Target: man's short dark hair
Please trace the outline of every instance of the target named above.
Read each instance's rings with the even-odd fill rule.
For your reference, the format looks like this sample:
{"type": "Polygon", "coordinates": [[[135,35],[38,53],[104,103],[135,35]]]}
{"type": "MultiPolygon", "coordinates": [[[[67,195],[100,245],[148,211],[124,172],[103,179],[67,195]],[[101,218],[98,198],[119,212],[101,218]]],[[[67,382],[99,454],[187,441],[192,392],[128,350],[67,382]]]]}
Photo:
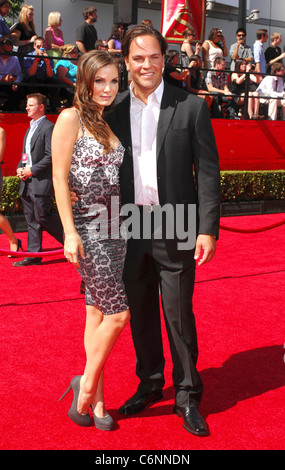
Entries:
{"type": "Polygon", "coordinates": [[[88,16],[93,14],[96,10],[97,13],[97,9],[94,7],[86,7],[82,12],[82,13],[84,20],[88,19],[88,16]]]}
{"type": "Polygon", "coordinates": [[[103,47],[107,49],[108,47],[108,45],[103,43],[106,41],[102,39],[97,39],[95,43],[95,50],[97,50],[100,48],[98,47],[103,47]]]}
{"type": "Polygon", "coordinates": [[[283,63],[277,62],[273,64],[272,63],[271,70],[271,74],[274,74],[272,75],[276,74],[276,72],[282,69],[283,67],[284,69],[284,67],[283,63]]]}
{"type": "Polygon", "coordinates": [[[127,31],[122,43],[122,54],[125,58],[129,56],[130,46],[132,41],[138,37],[148,35],[155,37],[159,41],[160,48],[162,55],[165,55],[168,46],[166,41],[159,31],[156,30],[144,25],[137,25],[127,31]]]}
{"type": "Polygon", "coordinates": [[[238,35],[238,33],[244,33],[246,36],[246,30],[243,28],[241,27],[236,30],[236,35],[238,35]]]}
{"type": "Polygon", "coordinates": [[[45,109],[46,109],[47,103],[47,97],[44,95],[40,93],[33,93],[26,96],[27,100],[30,98],[35,98],[37,101],[39,105],[43,104],[45,109]]]}
{"type": "Polygon", "coordinates": [[[220,64],[224,62],[225,62],[225,58],[221,57],[216,57],[214,60],[214,66],[216,66],[216,64],[220,64]]]}
{"type": "Polygon", "coordinates": [[[268,33],[268,30],[266,29],[258,29],[256,33],[256,36],[258,40],[260,39],[268,33]]]}

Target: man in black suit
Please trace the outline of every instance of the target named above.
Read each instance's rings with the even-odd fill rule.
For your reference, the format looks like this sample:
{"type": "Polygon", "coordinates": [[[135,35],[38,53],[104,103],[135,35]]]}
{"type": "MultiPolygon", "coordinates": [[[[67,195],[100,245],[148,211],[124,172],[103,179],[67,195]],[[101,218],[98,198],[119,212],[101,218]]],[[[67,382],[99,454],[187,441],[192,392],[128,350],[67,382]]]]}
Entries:
{"type": "MultiPolygon", "coordinates": [[[[196,328],[192,306],[196,261],[201,265],[214,257],[219,227],[220,184],[219,161],[208,109],[204,100],[163,82],[162,74],[167,43],[159,32],[138,25],[128,31],[123,42],[123,54],[133,81],[129,90],[123,94],[108,118],[109,124],[126,149],[123,163],[120,170],[120,181],[123,204],[135,203],[143,219],[146,213],[152,218],[155,206],[170,205],[175,210],[183,204],[186,216],[182,223],[189,227],[188,208],[193,204],[197,209],[197,240],[195,235],[194,244],[190,247],[186,244],[182,248],[177,235],[168,238],[164,227],[161,237],[156,237],[155,228],[150,238],[129,239],[124,276],[131,314],[131,328],[137,359],[136,373],[141,380],[136,393],[118,411],[127,415],[139,412],[162,397],[164,361],[160,320],[159,293],[160,287],[162,304],[173,361],[173,381],[175,388],[175,401],[174,412],[183,418],[183,428],[200,437],[209,434],[208,427],[198,410],[203,388],[202,382],[196,366],[198,354],[196,328]]],[[[177,233],[182,230],[178,220],[177,233]]]]}
{"type": "MultiPolygon", "coordinates": [[[[28,252],[38,252],[42,251],[42,231],[45,230],[50,234],[58,241],[63,244],[63,228],[59,217],[57,213],[51,211],[51,206],[53,193],[52,174],[51,145],[51,138],[54,124],[46,118],[45,112],[46,104],[46,96],[39,93],[35,93],[27,96],[27,104],[26,108],[28,116],[31,120],[30,127],[27,131],[24,138],[22,156],[17,169],[17,174],[21,181],[19,193],[21,198],[28,227],[28,252]]],[[[15,267],[41,264],[41,258],[37,257],[28,257],[21,261],[13,263],[15,267]]]]}

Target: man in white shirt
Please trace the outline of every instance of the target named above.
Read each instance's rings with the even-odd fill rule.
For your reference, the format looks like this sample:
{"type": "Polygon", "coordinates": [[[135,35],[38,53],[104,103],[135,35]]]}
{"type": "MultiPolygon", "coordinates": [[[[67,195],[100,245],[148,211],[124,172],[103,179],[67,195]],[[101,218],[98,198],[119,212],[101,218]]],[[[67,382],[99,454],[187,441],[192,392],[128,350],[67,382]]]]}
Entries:
{"type": "Polygon", "coordinates": [[[160,322],[159,289],[161,296],[173,362],[173,381],[175,388],[175,400],[174,413],[183,418],[183,427],[189,432],[198,436],[209,435],[208,427],[198,410],[203,388],[202,382],[196,367],[198,353],[195,321],[192,306],[196,259],[200,265],[211,260],[215,253],[219,222],[220,181],[218,155],[206,101],[162,80],[164,57],[167,47],[165,39],[159,32],[140,25],[129,30],[121,45],[127,68],[132,78],[131,89],[123,93],[108,118],[108,122],[126,150],[120,172],[120,185],[123,205],[135,204],[143,223],[146,213],[154,224],[150,238],[145,237],[141,226],[140,237],[128,239],[128,247],[124,273],[124,278],[131,314],[131,329],[137,357],[137,372],[140,382],[136,393],[119,409],[120,413],[129,415],[137,413],[161,398],[164,384],[164,361],[160,322]],[[156,237],[155,218],[157,204],[162,208],[168,206],[175,213],[182,206],[185,219],[174,224],[177,231],[173,237],[168,237],[167,224],[160,224],[160,237],[156,237]],[[189,223],[196,224],[196,208],[199,215],[199,222],[194,232],[193,245],[180,249],[182,236],[177,232],[189,223]],[[193,177],[193,165],[196,173],[197,193],[193,177]],[[189,215],[189,206],[194,206],[194,214],[189,215]]]}
{"type": "Polygon", "coordinates": [[[274,63],[271,67],[271,75],[267,75],[262,81],[256,91],[259,96],[263,96],[267,98],[261,98],[260,101],[262,103],[268,104],[268,120],[277,120],[277,114],[278,106],[282,106],[283,121],[285,118],[285,97],[283,76],[285,71],[284,67],[282,63],[274,63]]]}
{"type": "MultiPolygon", "coordinates": [[[[57,213],[51,211],[52,198],[53,194],[51,150],[51,137],[54,124],[46,118],[45,112],[46,104],[46,96],[38,93],[35,93],[27,96],[27,104],[26,108],[28,116],[31,120],[30,127],[27,131],[24,139],[22,156],[17,169],[17,175],[21,180],[19,193],[23,204],[24,212],[28,228],[28,252],[37,253],[42,251],[42,233],[44,229],[58,241],[63,245],[63,228],[59,217],[57,213]]],[[[17,267],[41,264],[41,257],[27,257],[12,264],[17,267]]]]}

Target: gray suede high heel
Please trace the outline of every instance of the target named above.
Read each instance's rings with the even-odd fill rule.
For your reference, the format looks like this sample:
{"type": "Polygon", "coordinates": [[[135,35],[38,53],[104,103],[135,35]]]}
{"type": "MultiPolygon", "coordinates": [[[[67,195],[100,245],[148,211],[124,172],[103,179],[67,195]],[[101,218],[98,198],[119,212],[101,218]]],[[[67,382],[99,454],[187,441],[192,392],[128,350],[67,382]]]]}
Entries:
{"type": "Polygon", "coordinates": [[[95,415],[93,406],[91,404],[91,407],[94,419],[95,427],[100,430],[107,431],[108,431],[112,430],[113,426],[114,423],[112,418],[109,413],[106,412],[106,416],[102,417],[104,418],[99,418],[95,415]]]}
{"type": "Polygon", "coordinates": [[[67,389],[64,393],[59,400],[60,402],[68,392],[72,389],[73,391],[73,400],[70,408],[67,414],[68,414],[69,418],[75,423],[80,426],[87,427],[89,427],[93,425],[93,421],[88,413],[84,415],[78,413],[77,408],[77,404],[80,388],[80,381],[82,376],[78,375],[78,376],[73,377],[68,388],[67,389]]]}

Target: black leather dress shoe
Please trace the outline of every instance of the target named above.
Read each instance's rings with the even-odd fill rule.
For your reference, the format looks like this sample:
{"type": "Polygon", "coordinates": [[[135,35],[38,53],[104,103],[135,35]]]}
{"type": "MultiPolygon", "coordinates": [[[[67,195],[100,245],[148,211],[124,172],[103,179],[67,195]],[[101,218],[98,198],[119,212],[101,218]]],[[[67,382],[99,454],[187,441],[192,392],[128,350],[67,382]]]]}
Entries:
{"type": "Polygon", "coordinates": [[[208,436],[210,433],[207,424],[203,418],[200,414],[197,407],[193,405],[189,406],[181,407],[177,405],[174,405],[174,413],[178,416],[183,416],[184,419],[183,426],[187,431],[197,436],[208,436]]]}
{"type": "Polygon", "coordinates": [[[22,261],[16,262],[13,263],[13,266],[20,267],[25,266],[36,265],[40,265],[41,263],[41,258],[34,258],[30,257],[32,258],[24,258],[22,261]]]}
{"type": "Polygon", "coordinates": [[[149,405],[156,402],[161,399],[163,395],[161,390],[154,391],[150,392],[142,392],[138,390],[130,399],[125,402],[125,404],[120,407],[118,411],[122,414],[130,415],[138,413],[142,411],[149,405]]]}

